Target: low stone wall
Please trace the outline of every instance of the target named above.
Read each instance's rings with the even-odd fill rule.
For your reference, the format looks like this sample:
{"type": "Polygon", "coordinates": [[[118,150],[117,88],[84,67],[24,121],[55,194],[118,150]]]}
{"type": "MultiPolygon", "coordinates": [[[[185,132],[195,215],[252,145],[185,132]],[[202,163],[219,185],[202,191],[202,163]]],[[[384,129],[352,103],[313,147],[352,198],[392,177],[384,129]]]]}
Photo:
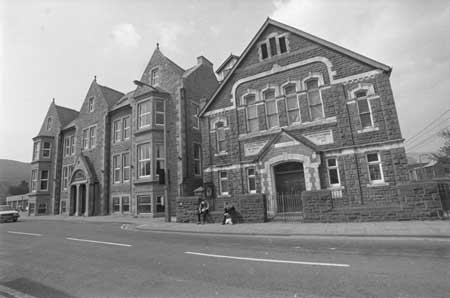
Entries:
{"type": "MultiPolygon", "coordinates": [[[[210,210],[207,220],[212,223],[221,223],[223,216],[223,210],[225,202],[227,202],[235,207],[235,212],[232,216],[234,222],[239,223],[262,222],[266,221],[267,216],[266,207],[266,201],[263,194],[244,194],[236,196],[224,198],[217,198],[209,200],[210,210]]],[[[199,201],[199,197],[195,196],[189,197],[177,197],[176,204],[176,214],[177,222],[197,222],[197,210],[199,201]]]]}
{"type": "Polygon", "coordinates": [[[384,197],[384,202],[377,201],[377,204],[362,204],[358,206],[344,206],[338,201],[347,201],[345,197],[338,199],[333,199],[329,190],[309,191],[302,193],[304,217],[304,222],[352,222],[408,220],[440,219],[443,215],[443,210],[441,200],[439,194],[437,182],[418,182],[403,185],[390,187],[390,191],[393,195],[384,197]]]}

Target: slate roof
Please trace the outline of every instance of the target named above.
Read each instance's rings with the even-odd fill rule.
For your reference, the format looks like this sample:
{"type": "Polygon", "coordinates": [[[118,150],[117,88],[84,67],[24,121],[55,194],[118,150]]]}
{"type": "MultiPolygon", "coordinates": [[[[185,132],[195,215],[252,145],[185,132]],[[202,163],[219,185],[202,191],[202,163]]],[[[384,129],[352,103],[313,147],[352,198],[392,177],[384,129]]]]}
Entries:
{"type": "Polygon", "coordinates": [[[75,110],[68,108],[56,105],[55,106],[56,110],[58,114],[59,119],[62,127],[64,127],[69,123],[75,119],[79,114],[79,112],[75,110]]]}
{"type": "Polygon", "coordinates": [[[235,55],[231,53],[228,57],[219,67],[216,71],[216,73],[220,73],[223,68],[227,65],[229,61],[233,58],[239,59],[239,56],[235,55]]]}
{"type": "Polygon", "coordinates": [[[100,88],[101,92],[102,92],[106,102],[107,102],[109,109],[111,109],[118,101],[120,99],[124,96],[124,93],[121,92],[113,89],[109,87],[104,86],[97,84],[100,88]]]}

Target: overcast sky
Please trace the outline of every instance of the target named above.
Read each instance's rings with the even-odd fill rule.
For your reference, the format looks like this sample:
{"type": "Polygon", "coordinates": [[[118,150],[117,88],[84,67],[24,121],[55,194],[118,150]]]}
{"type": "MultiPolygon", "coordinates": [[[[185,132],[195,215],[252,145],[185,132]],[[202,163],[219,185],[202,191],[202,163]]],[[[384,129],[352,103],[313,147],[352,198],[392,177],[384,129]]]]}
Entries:
{"type": "MultiPolygon", "coordinates": [[[[307,0],[280,1],[266,0],[213,1],[209,0],[189,1],[150,1],[136,0],[122,1],[0,0],[0,158],[31,161],[32,138],[37,134],[52,98],[56,99],[56,104],[79,110],[94,75],[99,83],[124,92],[133,90],[133,79],[139,79],[157,43],[164,54],[184,68],[194,66],[197,56],[204,55],[218,67],[230,53],[240,54],[268,16],[333,42],[393,67],[391,81],[403,135],[408,140],[450,107],[450,1],[419,1],[307,0]]],[[[439,148],[440,140],[436,136],[426,139],[450,123],[450,113],[446,113],[430,130],[408,146],[413,151],[431,151],[439,148]],[[418,147],[413,145],[426,141],[418,147]]]]}

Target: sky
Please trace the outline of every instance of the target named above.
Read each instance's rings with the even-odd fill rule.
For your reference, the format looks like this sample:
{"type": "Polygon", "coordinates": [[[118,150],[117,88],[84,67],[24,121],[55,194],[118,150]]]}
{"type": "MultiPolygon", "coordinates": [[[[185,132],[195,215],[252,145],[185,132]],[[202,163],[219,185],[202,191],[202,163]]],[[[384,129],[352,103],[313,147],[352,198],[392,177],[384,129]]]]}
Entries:
{"type": "Polygon", "coordinates": [[[196,57],[204,55],[218,67],[231,53],[240,55],[267,17],[271,18],[330,41],[393,67],[391,82],[403,136],[407,141],[407,151],[436,151],[443,142],[435,133],[450,125],[450,95],[450,0],[388,0],[367,1],[361,0],[239,0],[223,1],[200,0],[196,1],[152,0],[105,1],[101,0],[0,0],[0,158],[30,162],[32,152],[32,139],[38,132],[53,97],[57,104],[78,110],[95,75],[99,83],[123,92],[131,91],[134,87],[133,80],[139,79],[158,42],[163,53],[185,69],[196,64],[196,57]],[[415,137],[429,123],[434,124],[415,137]]]}

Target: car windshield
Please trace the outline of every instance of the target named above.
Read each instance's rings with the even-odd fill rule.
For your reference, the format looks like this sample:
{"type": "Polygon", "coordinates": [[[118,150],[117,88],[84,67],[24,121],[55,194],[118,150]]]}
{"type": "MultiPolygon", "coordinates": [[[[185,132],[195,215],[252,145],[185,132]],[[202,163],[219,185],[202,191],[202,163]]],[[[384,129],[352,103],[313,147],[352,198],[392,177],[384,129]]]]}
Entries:
{"type": "Polygon", "coordinates": [[[0,211],[6,211],[13,210],[10,206],[6,205],[1,205],[0,207],[0,211]]]}

